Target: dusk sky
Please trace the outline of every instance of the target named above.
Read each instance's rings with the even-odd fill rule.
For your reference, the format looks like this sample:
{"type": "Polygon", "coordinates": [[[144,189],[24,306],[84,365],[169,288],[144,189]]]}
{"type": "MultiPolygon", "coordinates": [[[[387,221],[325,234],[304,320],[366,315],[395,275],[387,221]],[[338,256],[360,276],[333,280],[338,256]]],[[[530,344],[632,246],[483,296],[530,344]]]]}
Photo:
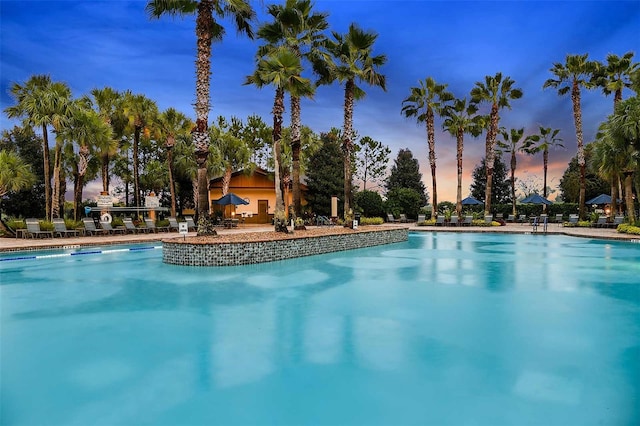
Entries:
{"type": "MultiPolygon", "coordinates": [[[[608,53],[636,52],[635,62],[640,61],[640,1],[492,1],[427,1],[317,0],[314,10],[328,13],[331,30],[345,33],[351,22],[380,34],[373,53],[388,55],[387,64],[379,70],[387,76],[387,91],[366,87],[367,96],[355,105],[354,126],[360,136],[369,136],[392,149],[390,166],[401,148],[409,148],[420,162],[423,180],[431,197],[431,185],[425,127],[400,115],[402,101],[419,80],[431,76],[448,87],[458,97],[467,97],[475,82],[500,72],[512,78],[525,95],[512,103],[512,109],[502,111],[500,125],[509,128],[525,127],[527,135],[536,132],[539,126],[560,128],[566,149],[550,152],[549,185],[555,189],[567,164],[577,150],[570,97],[559,97],[555,89],[541,89],[555,61],[564,63],[567,54],[588,54],[591,60],[605,61],[608,53]]],[[[7,92],[13,82],[23,83],[35,74],[49,74],[53,80],[66,82],[77,97],[104,86],[141,93],[156,101],[161,111],[172,106],[193,118],[195,67],[194,17],[151,20],[145,13],[146,1],[26,1],[0,0],[0,99],[2,110],[14,102],[7,92]]],[[[257,42],[237,36],[229,20],[222,23],[228,31],[222,43],[213,44],[210,122],[219,115],[243,118],[257,113],[270,125],[273,90],[242,86],[245,77],[253,72],[257,42]]],[[[343,87],[320,87],[313,100],[302,101],[302,122],[318,133],[343,125],[343,87]]],[[[439,201],[456,201],[455,139],[441,132],[439,120],[436,138],[439,201]]],[[[582,104],[585,142],[593,141],[598,125],[612,112],[613,99],[596,90],[583,93],[582,104]]],[[[465,139],[463,197],[469,194],[470,173],[484,155],[484,136],[465,139]]],[[[518,158],[517,177],[542,184],[542,156],[518,158]]],[[[266,1],[253,3],[260,23],[265,22],[266,1]]],[[[15,123],[2,114],[1,129],[10,129],[15,123]]]]}

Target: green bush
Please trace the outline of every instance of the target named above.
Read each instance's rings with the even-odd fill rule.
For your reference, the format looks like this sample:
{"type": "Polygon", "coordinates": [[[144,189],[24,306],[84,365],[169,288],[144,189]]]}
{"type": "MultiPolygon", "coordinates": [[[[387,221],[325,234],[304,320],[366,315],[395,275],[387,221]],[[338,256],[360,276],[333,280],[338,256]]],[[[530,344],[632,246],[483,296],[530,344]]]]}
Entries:
{"type": "Polygon", "coordinates": [[[422,222],[418,222],[417,225],[420,226],[435,226],[436,220],[437,219],[428,219],[422,222]]]}
{"type": "Polygon", "coordinates": [[[405,213],[408,218],[413,219],[417,218],[418,213],[420,210],[422,202],[422,197],[416,190],[408,188],[399,188],[391,191],[387,194],[386,211],[397,217],[400,213],[405,213]]]}
{"type": "Polygon", "coordinates": [[[367,225],[380,225],[384,223],[384,219],[381,217],[361,217],[359,223],[364,226],[367,225]]]}
{"type": "Polygon", "coordinates": [[[354,196],[354,200],[357,210],[361,211],[362,215],[368,217],[385,216],[384,203],[381,196],[377,192],[366,190],[355,193],[354,196]]]}
{"type": "Polygon", "coordinates": [[[622,233],[624,233],[634,235],[640,235],[640,227],[628,224],[619,224],[617,228],[617,232],[622,233]]]}
{"type": "Polygon", "coordinates": [[[26,229],[26,225],[24,221],[25,220],[17,219],[12,219],[14,218],[7,220],[7,224],[12,230],[21,229],[26,229]]]}
{"type": "Polygon", "coordinates": [[[52,222],[48,221],[39,221],[39,225],[41,230],[44,231],[52,231],[54,230],[54,226],[52,222]]]}

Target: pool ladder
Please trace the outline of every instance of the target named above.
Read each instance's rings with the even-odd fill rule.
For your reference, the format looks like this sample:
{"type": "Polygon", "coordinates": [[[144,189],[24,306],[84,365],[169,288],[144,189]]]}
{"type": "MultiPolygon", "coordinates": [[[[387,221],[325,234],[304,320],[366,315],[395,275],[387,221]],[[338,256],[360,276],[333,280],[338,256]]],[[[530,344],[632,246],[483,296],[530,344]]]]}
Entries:
{"type": "MultiPolygon", "coordinates": [[[[537,234],[538,227],[540,223],[539,219],[536,215],[533,220],[532,227],[532,231],[537,234]]],[[[548,222],[548,218],[545,216],[542,220],[542,224],[543,232],[545,233],[547,232],[548,222]]]]}

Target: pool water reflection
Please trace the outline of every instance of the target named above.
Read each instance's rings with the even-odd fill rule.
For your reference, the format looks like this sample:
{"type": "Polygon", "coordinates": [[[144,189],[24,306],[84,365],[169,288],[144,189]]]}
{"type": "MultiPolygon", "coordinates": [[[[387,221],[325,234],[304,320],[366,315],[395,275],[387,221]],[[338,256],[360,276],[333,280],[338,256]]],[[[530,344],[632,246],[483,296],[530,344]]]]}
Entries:
{"type": "Polygon", "coordinates": [[[101,254],[0,262],[1,353],[0,424],[96,425],[187,424],[455,424],[572,424],[639,424],[640,413],[640,244],[578,239],[564,236],[420,233],[403,243],[258,265],[218,268],[194,268],[162,264],[160,250],[117,251],[101,254]]]}

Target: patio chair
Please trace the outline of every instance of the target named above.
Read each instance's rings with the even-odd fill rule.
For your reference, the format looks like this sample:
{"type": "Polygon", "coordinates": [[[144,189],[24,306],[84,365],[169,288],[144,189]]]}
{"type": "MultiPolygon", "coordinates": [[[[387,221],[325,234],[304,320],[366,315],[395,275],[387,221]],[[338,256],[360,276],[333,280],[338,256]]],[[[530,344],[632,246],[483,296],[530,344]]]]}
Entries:
{"type": "Polygon", "coordinates": [[[555,220],[558,224],[560,226],[563,222],[563,214],[561,213],[555,215],[555,220]]]}
{"type": "Polygon", "coordinates": [[[32,238],[49,237],[53,238],[53,231],[46,231],[41,229],[40,226],[39,220],[34,218],[25,219],[25,223],[27,228],[27,237],[31,236],[32,238]]]}
{"type": "Polygon", "coordinates": [[[147,232],[149,231],[145,228],[140,228],[136,227],[131,218],[123,218],[123,221],[126,233],[131,233],[136,234],[139,232],[147,232]]]}
{"type": "Polygon", "coordinates": [[[422,223],[426,221],[426,215],[422,214],[418,215],[418,217],[417,224],[422,223]]]}
{"type": "Polygon", "coordinates": [[[408,221],[407,216],[406,218],[406,214],[400,214],[400,219],[398,220],[402,223],[407,223],[408,221]]]}
{"type": "Polygon", "coordinates": [[[393,223],[399,221],[392,215],[394,214],[388,213],[387,216],[387,222],[393,223]]]}
{"type": "Polygon", "coordinates": [[[197,226],[194,221],[192,217],[188,216],[184,218],[187,224],[188,230],[189,231],[197,231],[197,226]]]}
{"type": "Polygon", "coordinates": [[[54,235],[58,235],[59,237],[78,236],[80,231],[73,229],[71,230],[67,228],[64,219],[60,218],[54,218],[52,220],[54,227],[54,235]]]}
{"type": "Polygon", "coordinates": [[[607,217],[605,216],[599,216],[596,222],[591,224],[592,227],[606,227],[607,225],[607,217]]]}
{"type": "Polygon", "coordinates": [[[170,217],[168,218],[169,222],[169,230],[175,230],[177,233],[179,230],[179,225],[177,219],[174,217],[170,217]]]}
{"type": "Polygon", "coordinates": [[[528,223],[527,218],[525,214],[520,214],[518,219],[518,223],[519,222],[524,225],[524,224],[528,223]]]}
{"type": "Polygon", "coordinates": [[[459,218],[457,215],[453,215],[450,217],[449,226],[458,226],[459,224],[459,218]]]}
{"type": "Polygon", "coordinates": [[[124,227],[118,227],[114,228],[111,224],[110,222],[106,222],[100,221],[100,226],[110,234],[113,234],[120,233],[124,235],[126,231],[124,227]]]}
{"type": "Polygon", "coordinates": [[[465,216],[464,221],[460,224],[463,226],[472,226],[473,216],[469,215],[467,216],[465,216]]]}
{"type": "Polygon", "coordinates": [[[159,231],[168,232],[169,232],[169,227],[167,226],[156,226],[156,224],[154,220],[149,218],[145,218],[144,220],[146,225],[146,228],[151,232],[158,233],[159,231]]]}
{"type": "Polygon", "coordinates": [[[496,219],[503,219],[503,213],[497,213],[496,215],[496,219]]]}
{"type": "Polygon", "coordinates": [[[491,224],[493,221],[493,215],[485,215],[485,223],[487,224],[491,224]]]}
{"type": "Polygon", "coordinates": [[[577,224],[579,218],[577,214],[570,214],[569,217],[569,224],[577,224]]]}
{"type": "Polygon", "coordinates": [[[611,223],[607,224],[607,227],[617,228],[617,226],[624,223],[624,216],[615,216],[614,219],[615,220],[611,223]]]}
{"type": "Polygon", "coordinates": [[[506,220],[506,222],[511,223],[513,223],[515,220],[515,215],[511,214],[509,214],[506,220]]]}
{"type": "Polygon", "coordinates": [[[96,227],[95,223],[93,219],[93,218],[86,217],[81,219],[84,225],[85,230],[85,234],[91,235],[95,235],[99,233],[105,235],[109,233],[110,232],[105,229],[96,227]]]}
{"type": "Polygon", "coordinates": [[[445,218],[445,216],[443,215],[438,215],[436,219],[435,225],[438,226],[444,226],[445,218]]]}

